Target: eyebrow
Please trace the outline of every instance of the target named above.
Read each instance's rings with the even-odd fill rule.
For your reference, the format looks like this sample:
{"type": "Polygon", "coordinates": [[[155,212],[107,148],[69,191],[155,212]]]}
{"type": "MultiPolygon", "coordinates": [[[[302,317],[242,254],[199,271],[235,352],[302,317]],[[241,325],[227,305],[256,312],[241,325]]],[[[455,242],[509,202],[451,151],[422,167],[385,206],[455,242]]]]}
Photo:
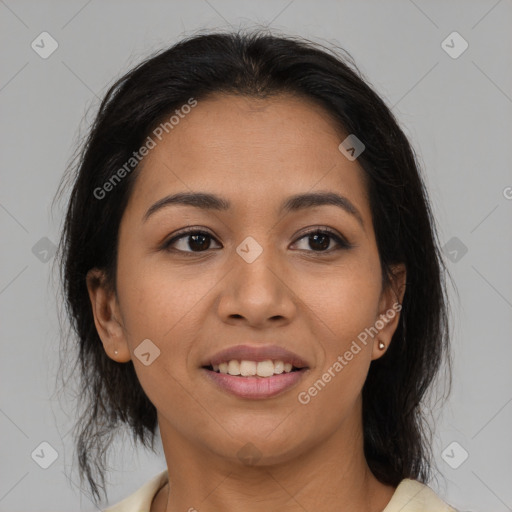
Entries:
{"type": "MultiPolygon", "coordinates": [[[[280,207],[279,214],[297,211],[319,206],[330,205],[338,207],[356,218],[361,226],[365,227],[361,213],[348,198],[333,192],[316,192],[312,193],[304,193],[291,196],[284,201],[280,207]]],[[[222,211],[229,210],[231,206],[230,201],[215,194],[198,192],[182,192],[167,196],[159,200],[148,209],[143,218],[144,223],[150,217],[158,211],[166,207],[174,205],[186,205],[205,210],[213,210],[222,211]]]]}

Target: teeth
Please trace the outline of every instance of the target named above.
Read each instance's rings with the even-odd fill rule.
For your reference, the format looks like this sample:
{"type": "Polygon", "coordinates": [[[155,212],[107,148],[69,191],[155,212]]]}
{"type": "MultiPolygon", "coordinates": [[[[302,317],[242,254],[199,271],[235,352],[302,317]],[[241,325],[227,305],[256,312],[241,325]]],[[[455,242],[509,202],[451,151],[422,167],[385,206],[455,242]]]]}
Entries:
{"type": "Polygon", "coordinates": [[[265,360],[267,361],[258,362],[256,372],[258,376],[263,377],[268,377],[273,375],[274,373],[274,364],[272,360],[265,360]]]}
{"type": "Polygon", "coordinates": [[[268,377],[279,374],[292,372],[291,371],[293,367],[291,363],[285,363],[279,360],[274,361],[270,360],[267,360],[259,362],[244,360],[240,361],[236,360],[231,360],[228,362],[224,362],[212,366],[214,371],[235,376],[251,376],[268,377]]]}
{"type": "Polygon", "coordinates": [[[243,360],[240,363],[240,374],[243,376],[252,376],[256,375],[257,365],[257,363],[253,361],[249,361],[243,360]]]}
{"type": "Polygon", "coordinates": [[[231,360],[228,364],[228,373],[231,375],[236,376],[241,374],[240,364],[239,361],[235,360],[231,360]]]}
{"type": "Polygon", "coordinates": [[[284,363],[281,361],[275,361],[274,364],[274,373],[276,374],[280,374],[284,372],[284,363]]]}

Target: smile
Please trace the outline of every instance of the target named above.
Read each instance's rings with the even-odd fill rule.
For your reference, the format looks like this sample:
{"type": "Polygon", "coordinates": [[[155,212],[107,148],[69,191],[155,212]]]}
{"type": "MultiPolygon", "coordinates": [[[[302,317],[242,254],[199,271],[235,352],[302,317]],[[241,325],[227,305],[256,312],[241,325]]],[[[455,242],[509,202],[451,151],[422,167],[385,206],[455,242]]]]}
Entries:
{"type": "Polygon", "coordinates": [[[227,348],[204,359],[200,368],[210,383],[220,390],[244,399],[264,399],[273,397],[290,389],[298,383],[310,369],[310,364],[298,355],[282,347],[274,345],[250,345],[246,344],[227,348]]]}
{"type": "Polygon", "coordinates": [[[269,360],[257,362],[244,360],[240,361],[233,360],[215,365],[202,368],[209,382],[219,389],[232,395],[245,399],[266,399],[274,397],[296,386],[308,370],[306,367],[302,368],[293,367],[290,363],[269,360]]]}
{"type": "Polygon", "coordinates": [[[228,362],[222,362],[209,367],[212,371],[223,374],[228,374],[232,376],[239,376],[248,377],[255,376],[267,378],[272,376],[299,370],[290,363],[279,360],[274,361],[270,360],[259,361],[261,362],[244,360],[240,361],[236,360],[231,360],[228,362]]]}

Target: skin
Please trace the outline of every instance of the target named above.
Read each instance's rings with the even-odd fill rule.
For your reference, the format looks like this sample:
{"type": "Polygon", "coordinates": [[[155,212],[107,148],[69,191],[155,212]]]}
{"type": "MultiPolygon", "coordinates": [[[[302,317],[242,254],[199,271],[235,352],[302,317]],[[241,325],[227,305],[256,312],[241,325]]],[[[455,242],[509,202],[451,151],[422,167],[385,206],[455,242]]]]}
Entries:
{"type": "Polygon", "coordinates": [[[87,282],[96,325],[107,355],[121,364],[132,359],[141,385],[156,409],[172,490],[164,485],[153,501],[151,512],[207,511],[343,511],[378,512],[384,509],[396,488],[381,484],[370,471],[363,453],[361,393],[371,362],[385,354],[399,320],[398,312],[324,388],[305,406],[296,397],[315,383],[362,332],[402,300],[405,289],[405,266],[397,265],[393,286],[382,290],[380,264],[362,167],[337,150],[345,136],[320,106],[285,94],[265,100],[219,94],[198,104],[145,158],[120,226],[116,292],[109,290],[99,269],[90,270],[87,282]],[[299,385],[275,397],[262,400],[240,399],[217,388],[206,379],[200,367],[204,357],[239,343],[276,344],[294,351],[311,364],[299,385]],[[352,215],[335,206],[325,205],[279,215],[279,204],[292,194],[332,190],[348,198],[362,215],[363,227],[352,215]],[[212,192],[233,202],[228,211],[208,211],[190,206],[174,205],[161,209],[144,221],[145,212],[156,202],[171,193],[193,191],[212,192]],[[331,228],[355,246],[341,250],[332,238],[324,253],[304,233],[317,226],[331,228]],[[186,236],[174,244],[175,252],[160,245],[186,226],[199,226],[212,236],[205,251],[186,236]],[[161,351],[159,358],[146,367],[133,353],[144,339],[150,339],[161,351]],[[248,264],[235,250],[247,236],[253,237],[264,250],[254,262],[248,264]],[[240,461],[236,453],[250,442],[260,458],[252,465],[240,461]],[[378,349],[379,341],[385,342],[385,350],[378,349]]]}

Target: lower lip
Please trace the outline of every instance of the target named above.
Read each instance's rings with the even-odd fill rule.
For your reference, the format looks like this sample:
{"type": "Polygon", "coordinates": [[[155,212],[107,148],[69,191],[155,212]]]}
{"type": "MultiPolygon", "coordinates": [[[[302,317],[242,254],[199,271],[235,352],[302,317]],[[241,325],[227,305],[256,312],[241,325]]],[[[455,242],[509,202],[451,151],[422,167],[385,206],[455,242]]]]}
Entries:
{"type": "Polygon", "coordinates": [[[206,372],[206,376],[222,389],[241,398],[254,399],[263,399],[273,397],[295,386],[303,377],[307,369],[298,370],[293,372],[285,373],[263,378],[259,377],[247,377],[235,376],[219,373],[203,368],[203,371],[206,372]]]}

